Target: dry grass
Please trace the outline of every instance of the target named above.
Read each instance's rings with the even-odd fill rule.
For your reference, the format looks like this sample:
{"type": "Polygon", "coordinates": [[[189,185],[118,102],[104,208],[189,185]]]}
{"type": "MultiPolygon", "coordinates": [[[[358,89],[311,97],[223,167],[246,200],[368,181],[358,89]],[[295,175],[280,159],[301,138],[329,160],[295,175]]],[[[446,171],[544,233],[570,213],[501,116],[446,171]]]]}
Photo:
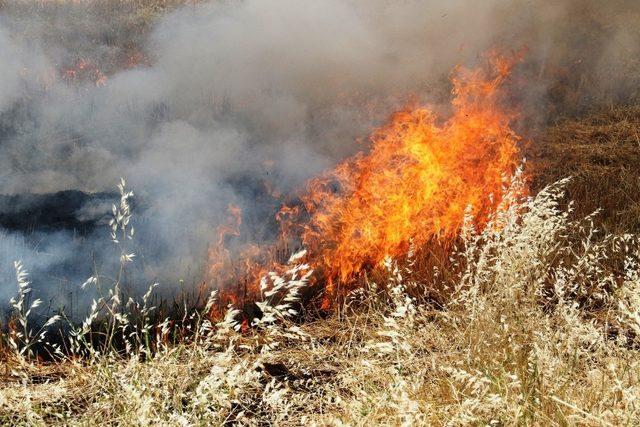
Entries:
{"type": "MultiPolygon", "coordinates": [[[[63,363],[43,366],[16,355],[0,392],[0,421],[7,424],[136,425],[177,425],[238,423],[244,425],[328,425],[403,424],[466,425],[470,424],[511,425],[631,425],[640,418],[640,317],[640,246],[635,236],[606,236],[596,230],[591,217],[578,221],[570,220],[570,212],[561,208],[564,182],[540,192],[534,199],[520,199],[521,180],[515,180],[506,202],[482,234],[466,226],[459,251],[454,256],[451,276],[438,285],[450,288],[450,297],[442,307],[434,307],[419,295],[433,284],[417,281],[416,261],[410,256],[401,264],[389,259],[384,267],[384,282],[372,283],[349,296],[341,315],[301,324],[294,321],[294,305],[299,291],[305,284],[309,267],[292,262],[291,270],[281,278],[273,276],[264,285],[263,317],[254,320],[252,332],[238,333],[233,310],[215,326],[203,319],[196,323],[199,333],[174,346],[162,339],[171,328],[167,323],[150,329],[157,337],[154,352],[135,336],[126,355],[104,348],[98,350],[84,340],[85,358],[70,357],[63,363]]],[[[121,206],[114,229],[118,235],[127,213],[121,206]]],[[[130,321],[121,319],[116,333],[135,330],[130,321]]],[[[114,314],[127,317],[114,306],[114,314]]]]}
{"type": "Polygon", "coordinates": [[[149,63],[152,59],[145,50],[145,43],[154,24],[163,16],[177,8],[202,3],[198,0],[57,0],[0,0],[0,14],[5,17],[4,25],[15,34],[26,40],[57,53],[60,57],[53,57],[53,61],[64,67],[74,67],[78,60],[86,61],[105,75],[109,76],[129,66],[149,63]]]}
{"type": "MultiPolygon", "coordinates": [[[[235,423],[246,425],[470,425],[636,425],[640,417],[640,247],[635,236],[621,234],[640,231],[640,140],[636,130],[640,125],[639,106],[595,113],[583,120],[565,120],[552,127],[530,150],[535,200],[519,200],[516,193],[483,234],[466,228],[462,244],[445,271],[432,271],[433,262],[409,258],[400,263],[390,259],[384,269],[348,298],[339,312],[326,319],[302,322],[290,312],[307,271],[306,266],[265,287],[276,295],[263,300],[263,318],[255,320],[251,332],[239,333],[233,312],[214,326],[196,310],[184,341],[173,343],[167,338],[178,328],[167,321],[153,326],[144,320],[153,310],[145,300],[130,304],[119,300],[119,277],[115,278],[85,325],[74,325],[63,356],[54,363],[39,362],[25,337],[43,344],[47,338],[30,337],[29,326],[22,335],[0,336],[0,425],[201,425],[235,423]],[[589,214],[600,207],[603,231],[597,230],[589,214]],[[542,192],[547,183],[572,175],[571,181],[542,192]],[[439,289],[438,305],[433,304],[430,291],[439,289]],[[100,341],[88,338],[94,329],[102,335],[100,341]],[[577,201],[570,210],[566,200],[577,201]]],[[[104,26],[87,26],[87,34],[118,46],[141,37],[158,14],[184,1],[91,1],[81,2],[1,2],[0,8],[15,17],[48,14],[62,3],[80,13],[94,14],[98,23],[105,14],[114,18],[104,26]]],[[[125,197],[114,218],[114,238],[126,243],[129,212],[125,197]]],[[[123,269],[131,261],[125,244],[121,249],[123,269]]],[[[15,314],[29,325],[26,305],[15,314]]],[[[68,48],[82,55],[82,48],[68,48]]]]}
{"type": "Polygon", "coordinates": [[[567,176],[573,177],[567,188],[568,198],[577,202],[575,216],[584,216],[600,208],[603,225],[608,232],[640,232],[640,136],[638,132],[640,125],[640,106],[633,107],[617,107],[593,113],[580,120],[563,120],[547,129],[543,135],[532,144],[527,154],[530,161],[532,175],[534,176],[533,189],[537,191],[549,183],[567,176]]]}

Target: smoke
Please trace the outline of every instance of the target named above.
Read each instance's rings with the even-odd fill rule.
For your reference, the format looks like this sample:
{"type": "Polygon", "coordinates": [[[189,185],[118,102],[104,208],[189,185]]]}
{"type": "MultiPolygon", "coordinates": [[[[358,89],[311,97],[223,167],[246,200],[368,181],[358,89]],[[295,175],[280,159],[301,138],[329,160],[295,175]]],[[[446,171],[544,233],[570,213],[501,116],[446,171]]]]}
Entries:
{"type": "MultiPolygon", "coordinates": [[[[135,8],[109,19],[103,6],[77,3],[44,13],[21,13],[8,7],[0,21],[0,190],[4,194],[49,193],[72,189],[89,193],[110,191],[121,176],[136,193],[137,271],[131,285],[144,287],[156,280],[170,290],[181,278],[192,284],[200,280],[207,247],[232,203],[242,208],[246,225],[256,241],[269,240],[278,199],[272,194],[287,194],[314,175],[364,147],[357,142],[410,99],[445,105],[449,92],[447,77],[456,64],[473,65],[488,48],[508,50],[530,49],[518,74],[517,103],[539,124],[555,114],[575,114],[598,103],[633,101],[637,92],[640,6],[634,1],[535,1],[407,0],[396,2],[381,0],[270,1],[222,1],[186,6],[148,23],[135,8]],[[94,70],[67,80],[60,72],[83,58],[107,76],[106,85],[95,85],[94,70]],[[144,52],[148,60],[127,64],[130,53],[144,52]],[[75,8],[96,8],[94,13],[78,13],[75,8]]],[[[14,258],[21,258],[36,271],[35,285],[42,294],[55,298],[60,291],[50,284],[54,277],[77,287],[96,263],[106,269],[112,252],[104,228],[96,227],[78,238],[70,228],[24,236],[12,231],[0,241],[0,304],[14,292],[9,267],[14,258]]],[[[77,211],[77,218],[100,217],[104,204],[94,204],[77,211]]]]}

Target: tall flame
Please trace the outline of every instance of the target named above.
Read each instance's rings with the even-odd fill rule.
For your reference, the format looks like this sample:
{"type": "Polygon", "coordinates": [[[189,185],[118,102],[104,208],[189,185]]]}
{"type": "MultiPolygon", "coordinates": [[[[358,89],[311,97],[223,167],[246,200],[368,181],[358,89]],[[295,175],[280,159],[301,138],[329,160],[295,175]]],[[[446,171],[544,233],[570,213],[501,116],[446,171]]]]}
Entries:
{"type": "MultiPolygon", "coordinates": [[[[516,61],[491,54],[489,69],[468,70],[460,67],[456,69],[452,78],[453,90],[452,113],[449,119],[442,122],[430,108],[415,105],[393,115],[388,124],[372,133],[370,152],[359,154],[343,162],[326,174],[310,181],[302,198],[303,206],[284,207],[278,215],[283,235],[298,237],[308,252],[308,261],[318,274],[317,281],[325,286],[325,303],[330,303],[337,282],[348,286],[363,269],[379,264],[388,256],[405,255],[411,242],[419,248],[433,240],[454,239],[459,231],[468,206],[481,227],[488,212],[498,203],[505,178],[512,173],[518,162],[518,135],[509,127],[516,115],[500,106],[500,88],[516,61]]],[[[268,262],[261,268],[247,268],[245,279],[255,288],[259,280],[255,273],[278,268],[280,262],[273,256],[265,256],[260,262],[268,262]]],[[[212,269],[212,273],[219,274],[219,269],[212,269]]]]}

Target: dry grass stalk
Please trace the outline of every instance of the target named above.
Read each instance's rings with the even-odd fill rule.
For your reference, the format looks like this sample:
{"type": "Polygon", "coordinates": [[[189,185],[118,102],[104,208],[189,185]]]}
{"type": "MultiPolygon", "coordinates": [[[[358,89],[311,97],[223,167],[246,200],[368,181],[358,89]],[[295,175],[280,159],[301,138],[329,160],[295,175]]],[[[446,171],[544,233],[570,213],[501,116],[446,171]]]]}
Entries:
{"type": "MultiPolygon", "coordinates": [[[[88,352],[90,359],[71,358],[50,367],[51,373],[43,377],[43,367],[24,358],[12,364],[12,372],[0,390],[0,420],[5,423],[44,424],[79,424],[174,425],[238,423],[243,425],[364,424],[506,425],[518,423],[528,425],[626,425],[640,418],[637,402],[640,395],[640,297],[640,247],[634,235],[604,235],[595,226],[592,216],[575,222],[562,202],[568,181],[550,186],[528,200],[519,196],[523,182],[520,176],[512,182],[509,197],[483,233],[468,227],[463,232],[464,245],[453,258],[451,274],[441,279],[452,292],[443,307],[435,307],[419,293],[433,284],[417,281],[415,269],[423,265],[409,256],[401,263],[389,259],[385,265],[385,282],[371,283],[346,300],[350,307],[343,315],[304,324],[293,323],[293,304],[308,277],[309,267],[293,265],[283,277],[273,275],[263,283],[265,299],[260,303],[265,316],[254,320],[254,330],[240,334],[233,309],[216,325],[200,317],[198,338],[173,345],[165,342],[149,352],[142,340],[122,354],[105,347],[88,352]]],[[[159,335],[168,333],[169,323],[156,326],[159,335]]],[[[134,329],[120,321],[117,332],[134,329]]],[[[119,310],[110,315],[126,316],[119,310]]]]}

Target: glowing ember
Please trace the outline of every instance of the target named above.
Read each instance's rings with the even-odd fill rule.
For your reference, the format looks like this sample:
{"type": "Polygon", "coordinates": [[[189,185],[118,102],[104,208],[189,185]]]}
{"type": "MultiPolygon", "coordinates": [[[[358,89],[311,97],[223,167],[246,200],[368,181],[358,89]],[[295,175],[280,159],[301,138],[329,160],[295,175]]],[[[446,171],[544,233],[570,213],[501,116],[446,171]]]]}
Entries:
{"type": "MultiPolygon", "coordinates": [[[[359,154],[345,161],[323,176],[310,181],[302,198],[303,206],[285,207],[278,214],[284,242],[290,237],[298,238],[308,251],[308,261],[317,272],[316,283],[324,285],[327,305],[331,302],[337,282],[348,288],[360,272],[381,262],[388,256],[403,256],[412,241],[418,248],[434,240],[452,240],[458,235],[468,205],[481,227],[487,214],[499,201],[504,179],[512,173],[518,161],[517,143],[520,139],[509,126],[515,115],[502,108],[499,101],[500,88],[515,62],[494,55],[490,57],[490,70],[457,69],[452,79],[453,87],[452,116],[442,123],[433,111],[425,107],[414,106],[394,114],[388,124],[372,133],[370,152],[359,154]]],[[[254,251],[242,260],[246,267],[237,275],[227,268],[221,277],[219,250],[210,252],[212,277],[219,283],[227,283],[227,292],[238,294],[232,286],[242,283],[242,295],[256,293],[261,273],[282,268],[273,248],[269,248],[258,260],[254,251]]]]}
{"type": "Polygon", "coordinates": [[[122,68],[126,69],[130,69],[135,68],[141,66],[147,66],[151,65],[151,61],[140,49],[135,46],[131,46],[128,50],[125,55],[124,61],[119,61],[122,62],[122,68]]]}
{"type": "Polygon", "coordinates": [[[61,76],[63,80],[68,82],[85,81],[91,81],[97,86],[105,86],[107,82],[107,78],[96,65],[84,59],[80,58],[73,66],[65,67],[61,70],[61,76]]]}

